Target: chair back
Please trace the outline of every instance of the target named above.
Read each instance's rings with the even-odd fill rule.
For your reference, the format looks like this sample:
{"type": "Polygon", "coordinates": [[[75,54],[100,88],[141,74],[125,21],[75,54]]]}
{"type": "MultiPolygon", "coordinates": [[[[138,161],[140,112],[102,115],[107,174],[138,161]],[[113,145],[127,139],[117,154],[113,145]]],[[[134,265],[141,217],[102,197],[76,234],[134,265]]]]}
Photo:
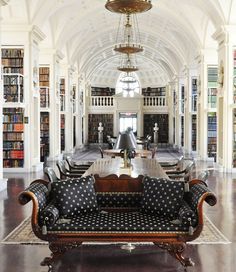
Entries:
{"type": "Polygon", "coordinates": [[[70,169],[70,167],[74,167],[74,163],[71,157],[70,156],[66,156],[66,161],[69,167],[70,169]]]}
{"type": "Polygon", "coordinates": [[[207,170],[200,172],[199,176],[198,174],[198,179],[202,181],[206,182],[209,176],[209,171],[207,170]]]}
{"type": "Polygon", "coordinates": [[[57,163],[56,163],[60,173],[64,175],[67,174],[68,171],[67,170],[65,165],[65,161],[63,160],[58,160],[57,163]]]}
{"type": "Polygon", "coordinates": [[[44,170],[44,172],[47,176],[50,182],[54,182],[59,180],[59,179],[56,175],[55,170],[54,172],[53,168],[49,167],[46,167],[44,170]]]}
{"type": "Polygon", "coordinates": [[[190,161],[188,165],[186,167],[184,171],[185,173],[186,174],[191,172],[194,166],[194,162],[192,161],[190,161]]]}
{"type": "Polygon", "coordinates": [[[101,158],[104,158],[104,154],[102,149],[99,145],[99,149],[101,156],[101,158]]]}

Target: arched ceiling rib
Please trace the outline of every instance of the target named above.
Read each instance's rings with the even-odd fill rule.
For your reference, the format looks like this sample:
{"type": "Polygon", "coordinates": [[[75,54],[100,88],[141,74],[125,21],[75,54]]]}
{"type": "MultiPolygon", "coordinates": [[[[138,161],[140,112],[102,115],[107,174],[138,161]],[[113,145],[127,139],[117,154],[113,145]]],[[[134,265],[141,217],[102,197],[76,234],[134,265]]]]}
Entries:
{"type": "MultiPolygon", "coordinates": [[[[11,0],[9,5],[5,9],[3,16],[3,22],[7,23],[11,22],[36,25],[48,36],[42,44],[42,46],[61,50],[67,57],[66,61],[70,64],[77,63],[80,72],[89,74],[89,78],[102,79],[102,75],[108,75],[113,78],[117,74],[114,63],[118,62],[119,57],[113,53],[112,48],[114,44],[117,27],[118,25],[119,15],[109,12],[104,7],[106,0],[52,0],[48,1],[42,0],[11,0]],[[114,62],[112,67],[111,62],[114,62]]],[[[145,52],[138,57],[141,61],[142,68],[147,63],[154,65],[153,78],[163,81],[169,79],[173,74],[178,74],[184,65],[191,65],[195,58],[197,53],[202,48],[207,47],[216,48],[216,43],[212,40],[211,36],[222,24],[236,22],[233,12],[236,7],[236,0],[161,0],[152,0],[153,7],[150,11],[138,15],[138,19],[142,43],[146,49],[145,52]]],[[[151,73],[140,71],[140,76],[151,77],[151,73]]]]}

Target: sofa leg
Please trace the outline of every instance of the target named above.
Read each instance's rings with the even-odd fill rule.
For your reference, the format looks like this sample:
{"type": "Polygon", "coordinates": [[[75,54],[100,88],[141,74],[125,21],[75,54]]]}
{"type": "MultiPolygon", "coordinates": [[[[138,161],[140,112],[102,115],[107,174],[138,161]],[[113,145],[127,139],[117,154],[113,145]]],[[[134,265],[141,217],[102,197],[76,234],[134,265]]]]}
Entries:
{"type": "Polygon", "coordinates": [[[184,267],[193,266],[194,266],[194,262],[189,258],[185,258],[182,254],[184,251],[186,247],[186,244],[184,243],[173,244],[171,243],[155,243],[157,246],[168,251],[170,255],[176,258],[184,267]]]}
{"type": "Polygon", "coordinates": [[[49,242],[49,248],[51,251],[52,252],[51,257],[45,257],[43,261],[41,262],[41,266],[48,266],[50,272],[53,268],[53,265],[63,254],[72,249],[75,248],[79,247],[82,243],[80,242],[62,243],[49,242]]]}

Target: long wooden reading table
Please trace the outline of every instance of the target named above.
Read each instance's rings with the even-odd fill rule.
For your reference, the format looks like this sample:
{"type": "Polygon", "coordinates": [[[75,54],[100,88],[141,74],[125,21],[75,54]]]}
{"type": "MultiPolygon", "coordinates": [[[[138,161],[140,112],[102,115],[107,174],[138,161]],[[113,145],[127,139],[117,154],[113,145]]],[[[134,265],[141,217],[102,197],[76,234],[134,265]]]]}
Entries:
{"type": "Polygon", "coordinates": [[[107,158],[96,160],[84,174],[84,175],[97,174],[101,177],[103,177],[107,176],[111,174],[117,174],[115,175],[119,176],[122,174],[126,174],[131,176],[132,177],[136,177],[140,175],[147,175],[155,177],[159,177],[168,178],[167,174],[165,172],[158,162],[158,161],[154,159],[142,158],[135,158],[131,160],[131,167],[127,168],[122,167],[123,163],[123,159],[116,157],[117,158],[105,159],[107,158]]]}

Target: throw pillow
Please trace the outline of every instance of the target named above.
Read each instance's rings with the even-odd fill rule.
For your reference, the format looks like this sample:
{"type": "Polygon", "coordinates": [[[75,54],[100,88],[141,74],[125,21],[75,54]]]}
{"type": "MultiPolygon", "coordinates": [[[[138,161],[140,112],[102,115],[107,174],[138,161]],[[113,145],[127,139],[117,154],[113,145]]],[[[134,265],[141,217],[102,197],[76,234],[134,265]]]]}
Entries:
{"type": "Polygon", "coordinates": [[[172,220],[178,218],[178,214],[182,201],[184,193],[184,183],[180,181],[172,181],[168,179],[164,178],[157,178],[153,177],[145,176],[143,180],[143,197],[141,203],[141,208],[144,213],[152,214],[163,217],[167,217],[172,220]]]}
{"type": "Polygon", "coordinates": [[[66,218],[70,218],[76,216],[80,214],[89,213],[98,211],[97,201],[94,186],[95,181],[93,176],[89,175],[90,176],[83,177],[76,179],[65,180],[52,183],[52,193],[55,200],[55,206],[58,208],[60,215],[66,218]]]}

